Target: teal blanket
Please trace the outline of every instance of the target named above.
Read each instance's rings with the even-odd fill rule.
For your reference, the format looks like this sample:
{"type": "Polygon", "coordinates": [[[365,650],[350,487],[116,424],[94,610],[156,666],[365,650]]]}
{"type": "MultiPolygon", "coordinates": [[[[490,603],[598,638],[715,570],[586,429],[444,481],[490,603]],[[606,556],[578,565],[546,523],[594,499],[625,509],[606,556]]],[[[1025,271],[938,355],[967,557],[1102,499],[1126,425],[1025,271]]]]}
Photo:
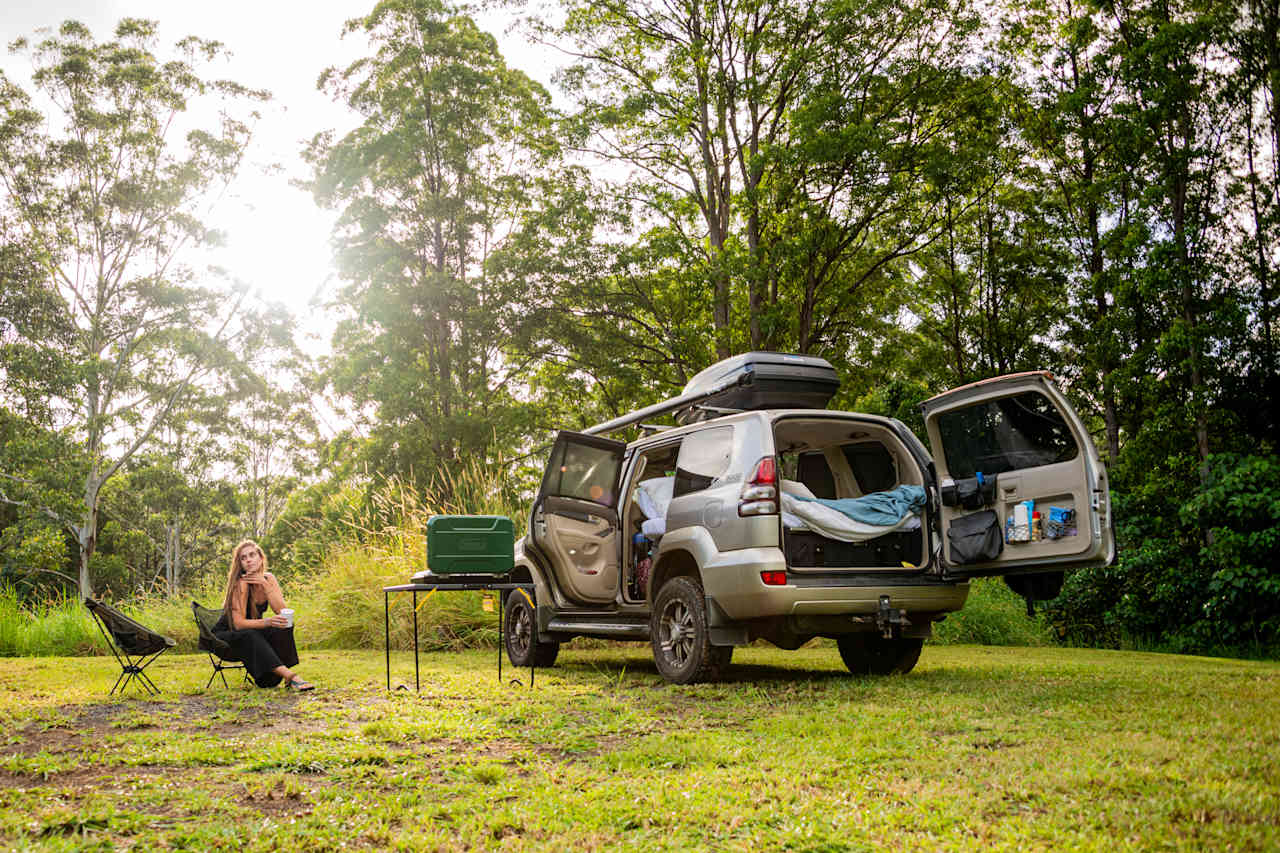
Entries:
{"type": "Polygon", "coordinates": [[[795,499],[814,502],[830,507],[856,521],[871,525],[888,526],[896,525],[904,516],[919,510],[925,505],[925,491],[921,486],[903,485],[887,491],[877,492],[858,498],[832,499],[810,498],[792,494],[795,499]]]}

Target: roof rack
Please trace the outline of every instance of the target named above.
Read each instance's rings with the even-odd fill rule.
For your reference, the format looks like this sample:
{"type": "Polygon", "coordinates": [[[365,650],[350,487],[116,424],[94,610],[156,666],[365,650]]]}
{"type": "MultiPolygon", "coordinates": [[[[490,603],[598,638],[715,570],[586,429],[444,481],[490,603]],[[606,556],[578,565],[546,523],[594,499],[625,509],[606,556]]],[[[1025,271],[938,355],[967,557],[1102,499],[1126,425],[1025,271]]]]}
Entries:
{"type": "Polygon", "coordinates": [[[636,424],[653,417],[673,413],[680,426],[738,412],[774,408],[824,408],[839,388],[839,381],[833,367],[823,358],[769,352],[748,352],[722,360],[695,375],[680,395],[583,430],[588,435],[604,435],[636,424]]]}
{"type": "Polygon", "coordinates": [[[753,377],[751,373],[745,373],[703,391],[698,391],[677,396],[583,430],[584,435],[604,435],[637,424],[646,419],[693,407],[699,403],[737,386],[750,383],[753,377]]]}

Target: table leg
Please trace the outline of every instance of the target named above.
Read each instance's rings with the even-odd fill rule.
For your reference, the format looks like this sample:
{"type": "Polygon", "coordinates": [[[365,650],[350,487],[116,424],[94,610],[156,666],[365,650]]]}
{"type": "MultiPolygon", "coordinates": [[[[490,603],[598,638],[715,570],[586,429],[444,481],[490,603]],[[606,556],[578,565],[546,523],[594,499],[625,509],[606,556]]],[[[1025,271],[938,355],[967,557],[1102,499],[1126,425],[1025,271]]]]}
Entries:
{"type": "Polygon", "coordinates": [[[385,634],[384,638],[385,642],[386,668],[386,673],[387,689],[389,693],[391,689],[390,678],[389,630],[389,593],[384,590],[384,626],[385,634]]]}
{"type": "Polygon", "coordinates": [[[417,599],[417,590],[414,590],[413,595],[414,614],[413,619],[414,646],[415,666],[415,691],[420,693],[419,661],[417,599]]]}
{"type": "Polygon", "coordinates": [[[504,640],[503,636],[504,622],[504,616],[503,597],[499,593],[497,611],[498,609],[498,654],[497,661],[498,679],[501,686],[502,681],[502,661],[504,640]]]}

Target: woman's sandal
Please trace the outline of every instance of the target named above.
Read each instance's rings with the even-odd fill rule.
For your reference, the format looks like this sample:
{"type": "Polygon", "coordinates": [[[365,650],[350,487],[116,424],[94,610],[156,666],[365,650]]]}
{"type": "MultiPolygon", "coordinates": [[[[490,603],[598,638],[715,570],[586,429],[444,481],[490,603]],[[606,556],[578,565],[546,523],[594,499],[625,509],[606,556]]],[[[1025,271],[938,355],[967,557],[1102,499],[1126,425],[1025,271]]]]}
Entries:
{"type": "Polygon", "coordinates": [[[288,688],[295,691],[302,692],[314,690],[315,686],[311,683],[306,681],[299,676],[295,676],[286,683],[288,688]]]}

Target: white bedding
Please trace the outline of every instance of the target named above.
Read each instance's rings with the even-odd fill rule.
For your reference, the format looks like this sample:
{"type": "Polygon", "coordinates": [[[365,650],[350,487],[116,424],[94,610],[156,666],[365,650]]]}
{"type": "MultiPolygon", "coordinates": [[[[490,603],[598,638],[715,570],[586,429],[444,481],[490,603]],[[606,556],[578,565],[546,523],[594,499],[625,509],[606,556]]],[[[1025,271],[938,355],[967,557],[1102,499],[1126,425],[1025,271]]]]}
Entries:
{"type": "MultiPolygon", "coordinates": [[[[832,539],[849,542],[862,542],[897,530],[912,530],[920,527],[920,517],[916,514],[909,514],[893,526],[879,526],[856,521],[834,509],[811,501],[797,500],[794,496],[815,498],[810,489],[801,482],[783,479],[780,510],[784,527],[794,530],[810,530],[832,539]]],[[[641,527],[642,533],[653,541],[660,538],[666,531],[666,514],[673,495],[674,477],[653,477],[637,484],[634,499],[646,518],[641,527]]]]}
{"type": "Polygon", "coordinates": [[[646,517],[641,526],[642,534],[651,539],[657,539],[665,533],[667,511],[673,496],[674,477],[663,477],[649,478],[636,485],[635,500],[646,517]]]}
{"type": "Polygon", "coordinates": [[[920,527],[920,515],[913,513],[904,516],[897,524],[888,526],[873,525],[857,521],[832,508],[812,501],[797,500],[795,495],[813,499],[814,495],[804,484],[794,481],[782,480],[781,510],[784,525],[791,530],[810,530],[826,537],[847,542],[861,542],[900,530],[913,530],[920,527]]]}
{"type": "Polygon", "coordinates": [[[920,517],[914,513],[906,515],[896,524],[889,526],[872,525],[857,521],[832,508],[810,501],[802,501],[785,492],[782,496],[782,506],[784,521],[789,529],[807,529],[829,538],[847,542],[863,542],[895,531],[917,529],[920,525],[920,517]],[[788,515],[794,517],[800,524],[794,525],[786,521],[788,515]]]}

